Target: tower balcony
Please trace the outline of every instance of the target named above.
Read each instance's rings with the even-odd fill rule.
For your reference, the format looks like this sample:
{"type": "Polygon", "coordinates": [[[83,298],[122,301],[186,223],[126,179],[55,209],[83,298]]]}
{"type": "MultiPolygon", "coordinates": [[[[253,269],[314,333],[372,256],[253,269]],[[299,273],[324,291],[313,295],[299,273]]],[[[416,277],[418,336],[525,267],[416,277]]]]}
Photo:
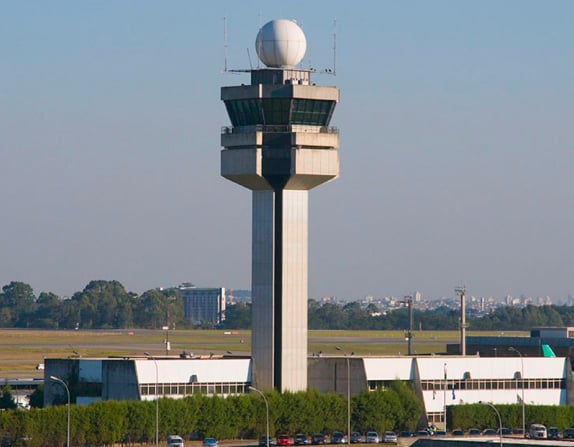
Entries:
{"type": "Polygon", "coordinates": [[[339,128],[328,126],[288,125],[256,125],[254,126],[226,126],[221,128],[221,146],[228,149],[262,147],[273,146],[301,148],[330,149],[335,149],[339,147],[339,128]]]}

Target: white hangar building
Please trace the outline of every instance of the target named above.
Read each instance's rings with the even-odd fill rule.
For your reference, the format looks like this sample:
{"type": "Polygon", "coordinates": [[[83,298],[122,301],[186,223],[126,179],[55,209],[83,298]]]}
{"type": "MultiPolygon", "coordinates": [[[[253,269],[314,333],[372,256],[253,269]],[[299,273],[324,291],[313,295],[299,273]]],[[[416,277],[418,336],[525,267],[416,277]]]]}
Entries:
{"type": "MultiPolygon", "coordinates": [[[[346,395],[348,385],[353,396],[365,389],[373,390],[386,387],[395,380],[407,381],[413,384],[415,391],[422,399],[429,422],[442,422],[445,406],[475,403],[482,401],[497,404],[511,404],[520,403],[523,395],[526,405],[565,405],[573,402],[574,392],[570,362],[566,357],[521,357],[434,356],[394,357],[316,356],[308,358],[308,386],[322,392],[334,391],[346,395]]],[[[152,358],[93,358],[45,359],[45,406],[65,399],[65,390],[62,385],[48,378],[55,376],[66,382],[70,388],[73,403],[86,404],[96,400],[152,400],[157,396],[179,398],[198,393],[208,395],[231,395],[248,393],[252,378],[252,360],[247,357],[205,357],[189,358],[162,357],[152,358]]]]}

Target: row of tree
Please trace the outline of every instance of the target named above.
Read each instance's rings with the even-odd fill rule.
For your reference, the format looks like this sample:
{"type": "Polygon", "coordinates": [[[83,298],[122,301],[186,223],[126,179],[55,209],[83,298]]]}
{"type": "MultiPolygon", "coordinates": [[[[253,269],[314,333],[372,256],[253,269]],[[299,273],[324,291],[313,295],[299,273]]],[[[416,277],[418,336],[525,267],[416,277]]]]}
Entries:
{"type": "Polygon", "coordinates": [[[43,292],[36,298],[31,286],[21,282],[13,282],[3,287],[0,296],[0,327],[39,328],[55,329],[130,328],[134,327],[156,329],[168,324],[172,326],[186,326],[187,322],[184,318],[183,303],[177,289],[158,290],[154,289],[147,291],[141,295],[126,291],[123,285],[117,281],[91,281],[83,290],[64,300],[52,292],[43,292]]]}
{"type": "MultiPolygon", "coordinates": [[[[50,292],[43,292],[36,297],[31,286],[21,282],[13,282],[3,287],[0,296],[0,327],[67,329],[143,328],[158,329],[168,324],[173,327],[190,327],[192,323],[185,319],[183,302],[177,289],[149,290],[140,295],[126,291],[123,285],[117,281],[99,281],[90,282],[83,290],[64,300],[50,292]]],[[[352,330],[389,330],[406,329],[408,325],[408,310],[403,308],[381,315],[373,303],[364,308],[357,301],[342,305],[309,300],[308,305],[309,329],[352,330]]],[[[527,330],[535,326],[574,326],[574,307],[562,306],[530,306],[524,308],[502,307],[487,315],[478,317],[468,316],[469,327],[475,330],[527,330]]],[[[415,329],[419,327],[419,321],[425,330],[456,330],[459,325],[459,311],[442,307],[431,311],[414,310],[415,329]]],[[[250,304],[241,303],[227,307],[224,326],[230,329],[247,329],[251,327],[250,304]]]]}
{"type": "MultiPolygon", "coordinates": [[[[409,324],[408,310],[404,308],[398,309],[383,315],[379,315],[376,308],[371,304],[364,308],[357,302],[352,302],[342,305],[330,303],[322,304],[314,300],[308,300],[308,328],[315,330],[394,330],[407,329],[409,324]]],[[[482,316],[469,317],[467,321],[472,330],[507,330],[526,331],[537,326],[553,327],[574,326],[574,307],[560,306],[536,306],[530,305],[524,308],[502,307],[489,314],[482,316]]],[[[460,311],[444,307],[436,309],[423,311],[414,309],[414,327],[419,329],[419,323],[426,330],[457,330],[459,326],[460,311]]],[[[249,329],[251,325],[251,305],[244,303],[227,306],[225,326],[231,329],[249,329]]]]}
{"type": "MultiPolygon", "coordinates": [[[[266,433],[266,412],[264,400],[257,394],[253,394],[224,397],[196,395],[179,400],[164,398],[159,400],[159,436],[163,439],[170,434],[179,434],[187,438],[211,436],[221,439],[245,438],[254,439],[266,433]]],[[[155,403],[147,401],[107,401],[94,403],[88,406],[71,406],[71,445],[98,446],[119,443],[149,443],[155,439],[155,403]]],[[[343,396],[333,393],[321,394],[316,391],[294,393],[265,393],[269,406],[270,432],[273,436],[282,433],[329,433],[337,430],[344,431],[347,424],[347,403],[343,396]]],[[[362,431],[371,430],[377,431],[406,429],[415,430],[423,413],[421,403],[409,386],[402,382],[395,382],[386,391],[364,392],[352,398],[352,430],[362,431]]],[[[28,447],[54,447],[63,445],[66,439],[67,409],[65,405],[26,411],[0,411],[0,431],[14,444],[25,437],[28,447]]]]}

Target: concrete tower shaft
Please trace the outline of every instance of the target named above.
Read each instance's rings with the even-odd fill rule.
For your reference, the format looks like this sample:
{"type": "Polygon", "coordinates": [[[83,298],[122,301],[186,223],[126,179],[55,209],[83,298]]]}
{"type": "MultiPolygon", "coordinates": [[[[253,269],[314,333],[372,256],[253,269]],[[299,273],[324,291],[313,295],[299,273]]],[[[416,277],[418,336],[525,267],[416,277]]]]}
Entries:
{"type": "Polygon", "coordinates": [[[252,353],[254,363],[253,378],[258,388],[297,391],[307,389],[308,212],[308,190],[336,178],[339,173],[339,137],[337,129],[328,126],[340,94],[338,88],[312,85],[310,81],[310,71],[280,68],[251,70],[251,85],[222,87],[221,94],[233,126],[222,128],[221,175],[253,191],[252,232],[252,353]]]}

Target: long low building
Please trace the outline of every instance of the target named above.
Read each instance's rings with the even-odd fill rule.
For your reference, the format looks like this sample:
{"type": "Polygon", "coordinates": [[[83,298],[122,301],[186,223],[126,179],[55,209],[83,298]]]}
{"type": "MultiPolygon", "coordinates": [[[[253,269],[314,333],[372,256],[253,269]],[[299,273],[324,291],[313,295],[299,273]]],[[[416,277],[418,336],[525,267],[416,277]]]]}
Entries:
{"type": "MultiPolygon", "coordinates": [[[[308,386],[323,392],[347,393],[348,385],[353,395],[365,390],[383,389],[395,380],[409,381],[423,401],[428,423],[442,423],[445,406],[475,403],[482,401],[498,404],[520,403],[523,397],[526,404],[543,405],[564,405],[573,403],[572,373],[569,359],[562,357],[509,357],[483,358],[476,356],[403,356],[389,357],[315,356],[308,359],[308,386]]],[[[149,400],[159,396],[178,398],[199,393],[207,395],[230,395],[247,393],[251,384],[252,360],[248,357],[206,358],[142,357],[136,358],[78,358],[45,360],[45,405],[51,405],[62,400],[66,393],[62,385],[48,378],[55,376],[68,383],[76,404],[86,404],[96,400],[149,400]]]]}

